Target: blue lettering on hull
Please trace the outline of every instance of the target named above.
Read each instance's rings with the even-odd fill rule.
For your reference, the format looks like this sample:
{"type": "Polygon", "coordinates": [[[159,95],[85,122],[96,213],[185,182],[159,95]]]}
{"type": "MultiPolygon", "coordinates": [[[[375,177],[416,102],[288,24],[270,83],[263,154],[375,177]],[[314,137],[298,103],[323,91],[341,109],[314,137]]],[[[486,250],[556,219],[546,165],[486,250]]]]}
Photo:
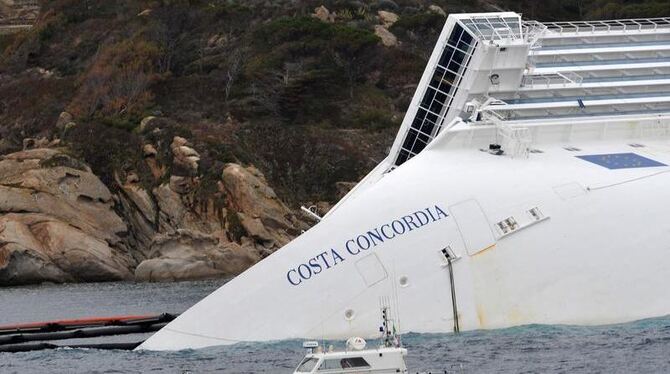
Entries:
{"type": "Polygon", "coordinates": [[[372,250],[377,246],[410,232],[448,217],[444,210],[436,205],[398,218],[348,239],[342,246],[346,250],[340,251],[334,248],[324,251],[289,270],[286,275],[288,282],[293,286],[297,286],[330,269],[349,258],[372,250]]]}

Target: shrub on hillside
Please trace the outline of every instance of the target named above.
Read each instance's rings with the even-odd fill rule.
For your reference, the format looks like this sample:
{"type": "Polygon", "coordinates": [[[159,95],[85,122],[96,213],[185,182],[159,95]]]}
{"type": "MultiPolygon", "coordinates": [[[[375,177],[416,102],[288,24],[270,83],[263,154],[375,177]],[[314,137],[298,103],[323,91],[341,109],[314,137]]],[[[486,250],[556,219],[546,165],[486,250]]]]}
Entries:
{"type": "Polygon", "coordinates": [[[347,25],[325,23],[311,17],[295,17],[280,19],[269,23],[254,33],[252,42],[254,58],[248,63],[245,70],[246,80],[254,84],[257,101],[267,109],[283,117],[287,123],[317,123],[334,114],[332,106],[335,102],[353,99],[355,87],[364,79],[364,72],[371,70],[371,65],[362,63],[366,56],[372,54],[379,40],[370,30],[351,27],[347,25]]]}
{"type": "Polygon", "coordinates": [[[139,118],[152,101],[153,97],[148,87],[157,77],[154,68],[156,59],[158,55],[158,47],[144,40],[126,40],[103,47],[98,57],[79,81],[77,92],[67,109],[77,117],[85,119],[100,118],[119,118],[135,120],[139,118]]]}
{"type": "Polygon", "coordinates": [[[115,175],[122,175],[128,171],[137,171],[143,183],[147,185],[151,183],[150,173],[146,165],[142,160],[141,153],[142,142],[138,135],[130,132],[105,125],[98,122],[80,123],[68,131],[65,140],[77,158],[84,160],[91,168],[94,173],[99,176],[102,182],[113,189],[117,186],[115,182],[115,175]]]}

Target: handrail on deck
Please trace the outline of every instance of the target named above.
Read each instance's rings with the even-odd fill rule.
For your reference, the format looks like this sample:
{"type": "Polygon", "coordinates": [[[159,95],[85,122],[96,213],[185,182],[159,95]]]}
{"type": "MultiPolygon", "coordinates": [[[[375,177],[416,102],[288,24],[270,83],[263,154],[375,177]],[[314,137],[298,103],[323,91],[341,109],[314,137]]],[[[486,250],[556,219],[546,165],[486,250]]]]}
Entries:
{"type": "Polygon", "coordinates": [[[545,74],[527,75],[523,77],[522,86],[529,87],[544,86],[548,88],[552,85],[561,85],[565,87],[570,84],[581,85],[583,81],[583,77],[574,72],[554,72],[556,73],[545,74]]]}
{"type": "Polygon", "coordinates": [[[661,17],[657,18],[637,19],[610,20],[594,21],[549,22],[544,23],[550,31],[556,32],[560,34],[566,33],[585,32],[589,32],[593,33],[598,32],[627,31],[639,31],[663,29],[670,29],[670,18],[666,17],[661,17]]]}
{"type": "Polygon", "coordinates": [[[547,26],[537,21],[522,21],[522,30],[524,35],[524,39],[531,45],[531,49],[535,48],[540,47],[539,41],[546,31],[548,29],[547,26]]]}
{"type": "MultiPolygon", "coordinates": [[[[476,37],[482,40],[493,41],[497,40],[516,39],[521,37],[520,23],[508,23],[505,17],[477,16],[472,16],[474,17],[462,19],[461,21],[468,29],[474,33],[476,37]]],[[[521,22],[520,17],[517,21],[521,22]]]]}

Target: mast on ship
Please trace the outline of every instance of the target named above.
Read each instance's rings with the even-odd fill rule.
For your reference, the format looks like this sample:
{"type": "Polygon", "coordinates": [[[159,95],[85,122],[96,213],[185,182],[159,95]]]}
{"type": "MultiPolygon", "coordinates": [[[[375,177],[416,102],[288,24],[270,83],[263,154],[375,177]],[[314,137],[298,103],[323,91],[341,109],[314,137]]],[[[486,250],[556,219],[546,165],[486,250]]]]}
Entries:
{"type": "Polygon", "coordinates": [[[394,347],[396,348],[401,346],[401,340],[396,319],[391,314],[390,300],[386,297],[382,297],[380,300],[380,306],[382,317],[382,325],[380,328],[380,333],[382,333],[382,346],[389,348],[394,347]]]}

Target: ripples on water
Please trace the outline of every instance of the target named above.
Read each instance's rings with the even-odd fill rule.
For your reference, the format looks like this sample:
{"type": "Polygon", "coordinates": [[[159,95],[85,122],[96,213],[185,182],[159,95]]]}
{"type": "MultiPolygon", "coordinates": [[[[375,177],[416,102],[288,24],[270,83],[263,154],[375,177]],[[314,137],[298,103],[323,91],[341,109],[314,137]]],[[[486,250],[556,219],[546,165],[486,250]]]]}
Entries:
{"type": "MultiPolygon", "coordinates": [[[[408,364],[413,372],[439,369],[452,373],[655,373],[670,372],[670,317],[618,325],[597,327],[529,326],[493,331],[466,332],[458,336],[447,334],[408,334],[404,336],[404,344],[409,350],[408,364]]],[[[263,373],[291,373],[304,354],[300,341],[285,341],[274,343],[244,344],[193,351],[169,352],[138,352],[67,349],[20,353],[0,353],[0,373],[263,373]]],[[[206,281],[163,284],[118,283],[41,286],[0,289],[0,324],[103,315],[181,312],[220,286],[224,281],[206,281]]]]}

